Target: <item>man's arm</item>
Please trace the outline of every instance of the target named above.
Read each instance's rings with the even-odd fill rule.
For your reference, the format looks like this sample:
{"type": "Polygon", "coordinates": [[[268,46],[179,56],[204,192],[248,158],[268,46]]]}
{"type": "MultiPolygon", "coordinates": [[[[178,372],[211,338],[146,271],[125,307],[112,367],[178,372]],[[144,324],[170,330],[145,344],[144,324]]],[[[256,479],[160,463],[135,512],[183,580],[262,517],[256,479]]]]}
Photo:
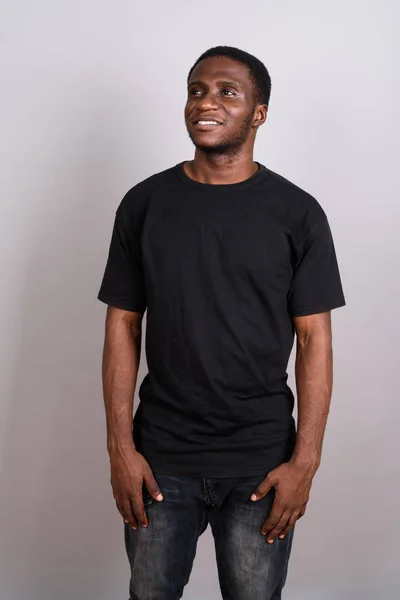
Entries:
{"type": "Polygon", "coordinates": [[[152,496],[158,500],[162,500],[160,489],[145,458],[135,450],[132,433],[133,401],[140,360],[142,329],[142,313],[132,312],[116,308],[108,307],[107,312],[102,367],[103,391],[106,415],[107,435],[107,448],[110,456],[111,476],[111,483],[118,510],[127,522],[136,530],[139,522],[146,528],[148,524],[142,498],[142,486],[144,482],[152,496]]]}
{"type": "Polygon", "coordinates": [[[293,462],[310,470],[314,474],[320,465],[323,439],[331,400],[333,375],[331,312],[294,318],[297,337],[297,349],[295,369],[298,404],[298,416],[296,445],[292,458],[293,462]]]}
{"type": "Polygon", "coordinates": [[[332,350],[331,317],[329,312],[295,318],[294,321],[297,335],[296,378],[298,401],[298,422],[296,443],[293,455],[290,460],[271,471],[259,486],[252,497],[255,501],[265,496],[273,486],[276,490],[276,494],[271,512],[261,531],[263,535],[268,535],[268,542],[273,543],[277,537],[283,538],[294,525],[296,521],[304,515],[308,501],[313,478],[320,464],[323,438],[329,409],[332,389],[332,350]]]}
{"type": "Polygon", "coordinates": [[[133,400],[140,360],[142,329],[142,314],[109,307],[108,306],[106,320],[102,367],[103,392],[106,413],[107,435],[107,448],[110,454],[118,448],[134,446],[132,432],[133,400]]]}

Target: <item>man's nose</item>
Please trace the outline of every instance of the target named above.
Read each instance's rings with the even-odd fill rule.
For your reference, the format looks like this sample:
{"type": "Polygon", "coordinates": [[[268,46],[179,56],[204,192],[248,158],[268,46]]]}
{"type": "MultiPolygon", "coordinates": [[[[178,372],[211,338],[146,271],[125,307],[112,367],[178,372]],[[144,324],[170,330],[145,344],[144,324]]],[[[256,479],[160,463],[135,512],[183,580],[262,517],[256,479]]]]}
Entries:
{"type": "Polygon", "coordinates": [[[215,97],[212,93],[205,93],[198,101],[197,107],[200,109],[204,110],[211,109],[218,109],[219,105],[216,98],[215,97]]]}

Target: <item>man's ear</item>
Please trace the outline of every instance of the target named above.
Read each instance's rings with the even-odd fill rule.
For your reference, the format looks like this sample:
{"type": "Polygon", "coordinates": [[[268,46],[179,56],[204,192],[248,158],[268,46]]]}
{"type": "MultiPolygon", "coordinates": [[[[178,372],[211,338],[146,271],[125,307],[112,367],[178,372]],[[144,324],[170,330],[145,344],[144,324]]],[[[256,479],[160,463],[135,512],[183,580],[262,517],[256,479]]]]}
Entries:
{"type": "Polygon", "coordinates": [[[265,104],[261,104],[256,107],[256,109],[253,123],[255,127],[260,127],[261,125],[265,123],[267,116],[268,106],[265,104]]]}

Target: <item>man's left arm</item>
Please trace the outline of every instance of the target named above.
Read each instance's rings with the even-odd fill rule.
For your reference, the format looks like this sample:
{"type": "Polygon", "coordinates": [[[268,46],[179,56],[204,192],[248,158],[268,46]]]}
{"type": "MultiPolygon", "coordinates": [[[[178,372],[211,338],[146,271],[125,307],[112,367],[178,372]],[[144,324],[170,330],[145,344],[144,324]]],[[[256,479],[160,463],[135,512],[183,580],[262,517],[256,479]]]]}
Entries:
{"type": "Polygon", "coordinates": [[[297,348],[295,372],[298,402],[298,418],[296,444],[291,459],[270,472],[257,489],[252,497],[253,500],[258,500],[269,492],[275,486],[276,494],[270,514],[261,531],[267,536],[268,543],[273,543],[277,537],[283,538],[295,524],[305,513],[313,478],[320,464],[323,439],[331,400],[333,373],[331,318],[331,312],[326,312],[307,316],[294,317],[297,339],[297,348]]]}

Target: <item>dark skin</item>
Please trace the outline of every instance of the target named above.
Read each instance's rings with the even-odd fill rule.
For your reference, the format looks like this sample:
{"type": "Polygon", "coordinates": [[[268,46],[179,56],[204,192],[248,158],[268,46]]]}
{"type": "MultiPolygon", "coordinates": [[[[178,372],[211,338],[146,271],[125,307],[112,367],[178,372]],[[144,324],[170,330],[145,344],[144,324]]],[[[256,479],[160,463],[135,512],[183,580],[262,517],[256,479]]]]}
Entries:
{"type": "Polygon", "coordinates": [[[185,110],[185,122],[190,137],[196,147],[194,160],[185,164],[185,170],[188,176],[203,183],[220,184],[230,184],[242,181],[252,176],[257,171],[258,166],[253,159],[254,142],[258,128],[266,121],[267,106],[257,102],[256,92],[247,67],[226,57],[213,57],[201,61],[192,72],[188,85],[188,95],[185,110]],[[221,124],[208,129],[200,127],[193,122],[201,118],[217,119],[221,124]]]}
{"type": "Polygon", "coordinates": [[[294,452],[290,460],[270,472],[255,491],[251,499],[256,501],[265,496],[271,488],[275,487],[275,497],[271,511],[261,531],[266,536],[269,543],[274,543],[277,537],[284,538],[299,518],[305,514],[313,478],[320,464],[323,440],[329,409],[332,390],[333,370],[331,321],[331,313],[327,312],[308,316],[294,318],[297,341],[296,363],[295,367],[298,404],[297,438],[294,452]]]}
{"type": "MultiPolygon", "coordinates": [[[[202,60],[193,71],[189,81],[185,117],[188,133],[196,147],[194,160],[184,164],[187,175],[196,181],[218,185],[237,183],[252,176],[259,168],[253,159],[254,143],[258,129],[266,120],[267,106],[259,102],[255,87],[247,67],[226,57],[214,57],[202,60]],[[200,125],[195,120],[218,120],[218,125],[200,125]]],[[[292,458],[269,473],[253,493],[252,500],[257,501],[266,495],[271,488],[276,488],[272,509],[261,531],[269,543],[285,536],[306,510],[313,478],[320,464],[323,438],[329,409],[332,387],[332,356],[331,319],[330,312],[293,318],[297,337],[296,380],[298,403],[297,441],[292,458]]],[[[108,307],[103,358],[103,385],[107,424],[107,446],[110,458],[112,490],[119,512],[135,530],[140,525],[149,526],[142,499],[142,488],[144,484],[155,500],[162,501],[161,490],[146,459],[136,450],[132,436],[133,399],[140,359],[142,314],[108,307]]]]}
{"type": "Polygon", "coordinates": [[[149,525],[144,509],[141,486],[145,485],[153,497],[158,501],[162,501],[161,491],[145,458],[136,450],[132,436],[133,399],[140,359],[143,314],[109,307],[107,311],[102,369],[103,389],[106,414],[107,432],[107,447],[110,459],[111,475],[111,485],[118,510],[123,517],[136,530],[139,523],[145,528],[149,525]]]}

